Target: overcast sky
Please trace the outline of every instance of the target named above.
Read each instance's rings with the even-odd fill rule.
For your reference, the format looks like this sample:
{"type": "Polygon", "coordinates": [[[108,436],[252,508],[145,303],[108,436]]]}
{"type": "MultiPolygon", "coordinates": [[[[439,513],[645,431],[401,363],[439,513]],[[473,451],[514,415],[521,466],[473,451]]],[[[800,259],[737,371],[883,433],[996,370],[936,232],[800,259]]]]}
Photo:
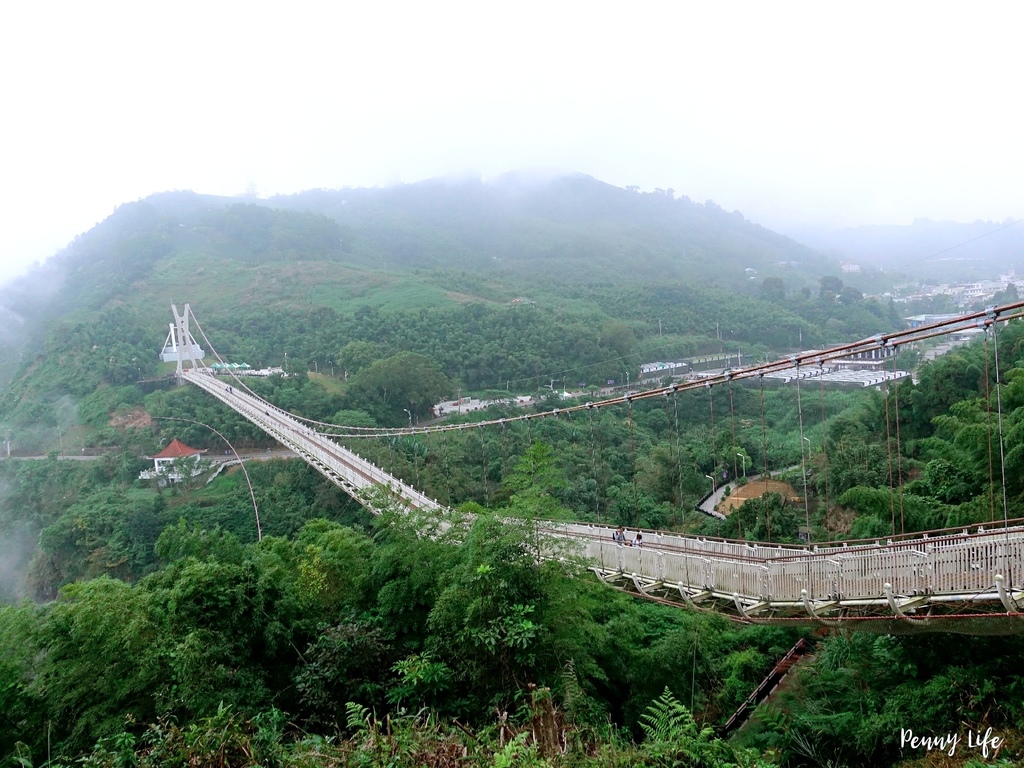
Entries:
{"type": "Polygon", "coordinates": [[[219,2],[76,2],[4,2],[0,18],[0,280],[45,258],[125,203],[169,188],[235,196],[253,188],[262,196],[319,187],[376,186],[470,172],[487,178],[516,169],[584,172],[615,185],[670,188],[699,202],[709,199],[778,230],[815,221],[837,224],[908,223],[917,216],[964,221],[1024,216],[1024,145],[1021,140],[1022,6],[1016,3],[916,2],[541,2],[219,2]]]}

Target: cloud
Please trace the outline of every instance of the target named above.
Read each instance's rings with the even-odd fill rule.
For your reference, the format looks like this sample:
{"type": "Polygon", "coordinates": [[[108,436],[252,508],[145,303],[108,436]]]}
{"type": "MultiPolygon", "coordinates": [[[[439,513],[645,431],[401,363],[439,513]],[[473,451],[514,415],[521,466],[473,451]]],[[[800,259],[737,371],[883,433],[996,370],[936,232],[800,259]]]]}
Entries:
{"type": "Polygon", "coordinates": [[[287,9],[228,1],[214,4],[186,1],[169,8],[135,3],[63,4],[59,15],[35,3],[9,9],[0,31],[0,68],[21,75],[0,81],[6,151],[0,161],[0,204],[9,223],[0,234],[0,270],[19,271],[107,216],[117,205],[172,188],[231,196],[255,185],[264,195],[418,180],[468,170],[488,177],[523,168],[547,167],[590,174],[614,185],[671,188],[696,200],[711,198],[768,226],[826,219],[841,224],[910,222],[915,217],[968,220],[1024,216],[1024,193],[1016,182],[1024,170],[1024,147],[1016,138],[1017,27],[1006,20],[1017,8],[1001,2],[971,8],[945,3],[858,4],[725,2],[699,5],[659,2],[636,5],[524,2],[512,7],[481,3],[365,4],[291,3],[287,9]]]}

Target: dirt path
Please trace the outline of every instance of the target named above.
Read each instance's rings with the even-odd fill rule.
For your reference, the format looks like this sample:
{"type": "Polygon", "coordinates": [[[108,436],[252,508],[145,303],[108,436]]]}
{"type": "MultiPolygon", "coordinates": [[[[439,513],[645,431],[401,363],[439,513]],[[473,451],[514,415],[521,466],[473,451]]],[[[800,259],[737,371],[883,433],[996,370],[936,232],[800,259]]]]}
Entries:
{"type": "Polygon", "coordinates": [[[730,495],[717,504],[718,511],[724,514],[729,514],[732,510],[741,506],[744,501],[753,498],[757,498],[770,493],[778,493],[785,499],[790,501],[801,498],[795,488],[789,484],[780,481],[758,479],[734,488],[730,495]]]}

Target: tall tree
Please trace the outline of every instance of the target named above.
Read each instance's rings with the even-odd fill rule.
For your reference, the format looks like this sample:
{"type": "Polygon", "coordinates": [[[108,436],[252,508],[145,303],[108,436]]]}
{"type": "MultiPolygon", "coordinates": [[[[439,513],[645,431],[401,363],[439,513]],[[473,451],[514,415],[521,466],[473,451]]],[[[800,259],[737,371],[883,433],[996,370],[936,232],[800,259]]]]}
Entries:
{"type": "Polygon", "coordinates": [[[407,408],[413,417],[426,417],[430,414],[432,406],[452,391],[452,385],[439,366],[424,356],[410,352],[404,352],[377,361],[358,373],[350,380],[349,398],[355,408],[360,408],[380,417],[383,423],[401,423],[405,417],[403,413],[407,408]]]}

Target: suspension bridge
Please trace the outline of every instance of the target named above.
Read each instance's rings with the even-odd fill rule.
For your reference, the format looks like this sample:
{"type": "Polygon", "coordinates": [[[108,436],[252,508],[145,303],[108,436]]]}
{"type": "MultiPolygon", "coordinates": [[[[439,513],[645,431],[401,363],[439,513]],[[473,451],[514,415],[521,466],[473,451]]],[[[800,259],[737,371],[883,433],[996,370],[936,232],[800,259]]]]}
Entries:
{"type": "MultiPolygon", "coordinates": [[[[974,634],[1006,634],[1024,631],[1024,520],[1007,520],[1004,479],[1002,522],[863,540],[800,545],[723,539],[659,531],[643,531],[643,547],[613,541],[614,526],[589,523],[538,522],[539,532],[575,543],[599,580],[647,599],[691,609],[720,612],[740,622],[829,626],[888,633],[940,631],[974,634]]],[[[227,380],[202,363],[200,348],[190,331],[190,318],[210,346],[187,304],[182,315],[172,306],[175,319],[166,345],[174,352],[179,380],[200,387],[280,442],[376,514],[383,497],[406,508],[441,515],[445,506],[335,441],[334,426],[298,417],[257,396],[239,379],[227,380]],[[386,489],[386,495],[367,493],[373,488],[386,489]]],[[[418,435],[507,424],[675,395],[679,392],[786,373],[797,379],[826,371],[833,360],[873,358],[902,346],[970,329],[997,330],[998,324],[1024,316],[1022,301],[915,328],[721,373],[545,412],[479,422],[363,431],[375,435],[418,435]]]]}

